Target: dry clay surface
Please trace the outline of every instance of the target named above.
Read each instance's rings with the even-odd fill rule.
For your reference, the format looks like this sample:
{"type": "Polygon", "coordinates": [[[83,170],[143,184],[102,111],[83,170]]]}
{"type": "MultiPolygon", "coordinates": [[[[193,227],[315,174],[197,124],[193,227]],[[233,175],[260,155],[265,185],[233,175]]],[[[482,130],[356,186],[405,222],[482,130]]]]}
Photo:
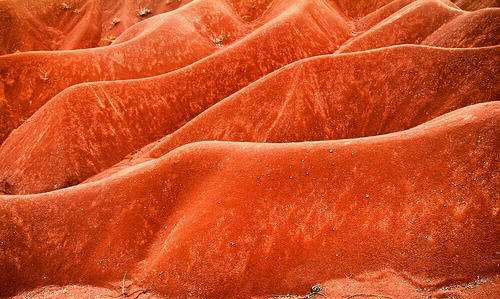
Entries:
{"type": "Polygon", "coordinates": [[[499,1],[481,0],[274,0],[112,1],[104,0],[42,1],[0,0],[0,93],[0,298],[302,298],[500,298],[498,170],[500,135],[500,26],[499,1]]]}

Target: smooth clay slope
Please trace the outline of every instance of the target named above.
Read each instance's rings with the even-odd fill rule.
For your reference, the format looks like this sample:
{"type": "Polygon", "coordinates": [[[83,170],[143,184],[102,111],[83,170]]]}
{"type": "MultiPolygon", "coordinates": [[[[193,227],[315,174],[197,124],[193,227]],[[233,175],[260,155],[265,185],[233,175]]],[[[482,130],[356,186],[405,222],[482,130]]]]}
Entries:
{"type": "Polygon", "coordinates": [[[498,181],[495,162],[498,158],[500,107],[496,101],[467,107],[441,117],[410,130],[368,138],[288,144],[273,144],[206,142],[186,145],[158,159],[118,173],[99,183],[90,183],[50,193],[26,196],[3,196],[0,200],[0,231],[2,240],[0,285],[3,295],[13,294],[23,289],[44,285],[93,284],[100,286],[129,277],[136,287],[174,298],[237,298],[292,293],[300,294],[313,284],[390,269],[409,283],[406,292],[419,288],[424,293],[456,288],[480,279],[480,285],[487,285],[498,273],[496,254],[500,248],[493,231],[497,228],[498,204],[495,200],[498,181]]]}

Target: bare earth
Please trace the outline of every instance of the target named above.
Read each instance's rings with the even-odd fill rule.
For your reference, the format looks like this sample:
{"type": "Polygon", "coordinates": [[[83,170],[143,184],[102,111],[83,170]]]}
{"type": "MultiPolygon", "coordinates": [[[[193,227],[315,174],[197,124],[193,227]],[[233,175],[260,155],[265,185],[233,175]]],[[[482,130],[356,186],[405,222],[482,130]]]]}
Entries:
{"type": "Polygon", "coordinates": [[[495,0],[165,0],[0,0],[0,298],[252,298],[256,299],[369,298],[500,298],[499,153],[500,137],[500,3],[495,0]]]}

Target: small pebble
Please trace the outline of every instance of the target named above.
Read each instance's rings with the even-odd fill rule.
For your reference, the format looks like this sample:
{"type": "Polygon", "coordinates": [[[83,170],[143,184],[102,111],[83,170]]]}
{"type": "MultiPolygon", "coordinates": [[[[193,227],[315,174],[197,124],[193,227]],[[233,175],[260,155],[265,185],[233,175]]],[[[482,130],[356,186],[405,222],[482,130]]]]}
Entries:
{"type": "Polygon", "coordinates": [[[316,294],[322,291],[322,287],[319,285],[315,285],[311,288],[310,293],[312,294],[316,294]]]}

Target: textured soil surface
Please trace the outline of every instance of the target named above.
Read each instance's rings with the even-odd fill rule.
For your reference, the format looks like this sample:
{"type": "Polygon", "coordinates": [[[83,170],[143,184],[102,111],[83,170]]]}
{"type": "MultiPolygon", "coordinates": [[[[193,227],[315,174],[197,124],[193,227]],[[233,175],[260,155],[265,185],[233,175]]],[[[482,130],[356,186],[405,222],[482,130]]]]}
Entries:
{"type": "Polygon", "coordinates": [[[496,0],[102,0],[0,0],[0,298],[252,298],[257,299],[368,298],[500,299],[500,148],[500,3],[496,0]]]}

